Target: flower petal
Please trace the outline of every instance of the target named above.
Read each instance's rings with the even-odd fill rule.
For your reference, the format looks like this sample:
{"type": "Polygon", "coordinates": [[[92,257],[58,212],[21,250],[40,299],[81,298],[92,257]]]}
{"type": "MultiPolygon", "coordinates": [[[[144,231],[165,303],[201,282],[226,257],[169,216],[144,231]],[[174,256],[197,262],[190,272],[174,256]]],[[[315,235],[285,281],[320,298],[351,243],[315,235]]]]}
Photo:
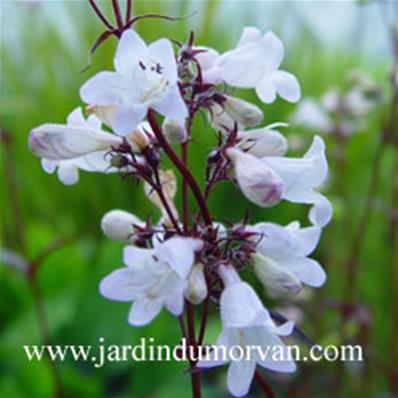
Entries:
{"type": "Polygon", "coordinates": [[[245,27],[242,32],[241,36],[238,42],[237,47],[239,47],[250,44],[257,41],[261,40],[262,36],[261,32],[258,28],[254,27],[245,27]]]}
{"type": "Polygon", "coordinates": [[[75,109],[68,115],[67,120],[67,124],[70,125],[80,126],[84,126],[88,123],[87,122],[83,115],[82,109],[83,108],[79,107],[75,109]]]}
{"type": "Polygon", "coordinates": [[[123,262],[129,267],[133,269],[138,269],[145,268],[148,263],[152,260],[153,250],[151,249],[142,248],[134,246],[125,246],[123,252],[123,262]]]}
{"type": "Polygon", "coordinates": [[[130,72],[134,66],[135,63],[137,63],[140,57],[144,57],[148,51],[147,47],[145,43],[139,35],[133,30],[129,29],[124,32],[121,37],[118,44],[114,60],[114,64],[115,68],[118,72],[126,74],[130,72]]]}
{"type": "Polygon", "coordinates": [[[145,298],[138,300],[134,301],[129,313],[128,320],[130,325],[135,326],[143,326],[148,324],[158,315],[162,308],[162,304],[158,301],[154,300],[150,300],[145,298]]]}
{"type": "Polygon", "coordinates": [[[193,265],[194,259],[194,252],[202,248],[203,244],[200,240],[191,238],[174,237],[167,240],[155,250],[155,255],[168,264],[170,268],[177,272],[182,279],[186,279],[193,265]]]}
{"type": "Polygon", "coordinates": [[[185,119],[188,115],[187,107],[176,84],[170,86],[161,101],[153,104],[153,108],[158,112],[168,118],[172,119],[181,120],[185,119]]]}
{"type": "Polygon", "coordinates": [[[284,99],[290,102],[297,102],[301,95],[301,90],[298,81],[295,76],[287,72],[278,70],[272,73],[272,78],[274,87],[279,95],[284,99]]]}
{"type": "Polygon", "coordinates": [[[264,128],[258,128],[260,129],[255,129],[239,132],[238,137],[240,140],[238,146],[248,153],[258,158],[270,156],[282,156],[286,153],[288,144],[285,137],[277,131],[264,128]]]}
{"type": "Polygon", "coordinates": [[[147,110],[146,106],[139,106],[132,108],[128,108],[118,107],[115,111],[112,122],[112,127],[116,133],[122,136],[125,136],[133,132],[138,125],[144,118],[147,110]]]}
{"type": "Polygon", "coordinates": [[[308,199],[308,203],[313,203],[314,205],[310,210],[309,215],[309,219],[311,222],[313,224],[320,227],[323,227],[329,223],[331,219],[333,211],[332,205],[330,201],[326,197],[321,194],[317,192],[313,192],[311,196],[308,199]]]}
{"type": "Polygon", "coordinates": [[[102,71],[95,75],[86,82],[83,85],[80,89],[80,96],[85,103],[95,105],[115,105],[120,103],[121,95],[129,91],[130,85],[127,84],[128,80],[118,73],[109,71],[102,71]]]}
{"type": "Polygon", "coordinates": [[[288,259],[280,260],[280,266],[287,269],[291,272],[295,274],[302,282],[310,286],[315,287],[320,287],[325,283],[326,279],[326,273],[318,262],[312,259],[308,258],[294,258],[288,259]]]}
{"type": "Polygon", "coordinates": [[[174,84],[177,80],[177,68],[176,61],[173,49],[170,41],[166,39],[159,39],[149,45],[149,55],[155,59],[159,60],[163,68],[163,73],[167,78],[170,84],[174,84]]]}
{"type": "Polygon", "coordinates": [[[264,34],[263,41],[263,45],[266,49],[264,56],[266,53],[266,60],[267,64],[265,68],[267,72],[273,71],[279,67],[283,59],[284,55],[284,47],[282,42],[276,34],[271,31],[264,34]]]}
{"type": "Polygon", "coordinates": [[[325,155],[325,145],[323,139],[316,135],[310,148],[303,158],[293,158],[271,157],[263,158],[262,161],[273,169],[281,178],[283,182],[283,189],[282,198],[295,203],[301,203],[316,204],[316,208],[310,214],[310,219],[316,225],[322,227],[330,220],[331,214],[331,206],[328,200],[314,190],[322,185],[326,179],[328,174],[328,167],[325,155]]]}
{"type": "Polygon", "coordinates": [[[254,361],[247,361],[243,360],[239,361],[231,362],[228,369],[227,380],[228,389],[231,394],[236,397],[241,397],[247,394],[250,388],[251,383],[254,376],[256,365],[254,361]]]}
{"type": "Polygon", "coordinates": [[[184,305],[184,293],[182,288],[177,290],[174,294],[168,297],[165,301],[165,305],[167,309],[167,310],[175,316],[179,316],[182,314],[184,305]]]}
{"type": "Polygon", "coordinates": [[[139,274],[133,269],[124,267],[116,270],[102,279],[100,283],[100,293],[105,297],[112,300],[121,301],[130,301],[134,299],[140,291],[142,287],[150,282],[150,275],[143,273],[139,274]]]}
{"type": "Polygon", "coordinates": [[[110,170],[111,165],[110,162],[110,157],[105,156],[109,151],[98,151],[96,152],[90,153],[81,157],[74,159],[75,165],[80,169],[90,172],[98,172],[107,173],[112,171],[116,171],[117,169],[110,170]]]}
{"type": "Polygon", "coordinates": [[[289,353],[290,352],[288,348],[278,336],[276,335],[268,331],[269,332],[264,332],[262,340],[256,342],[256,345],[260,347],[271,347],[266,356],[257,360],[257,364],[264,368],[272,370],[277,372],[290,373],[296,371],[296,365],[294,361],[290,358],[289,353]]]}
{"type": "Polygon", "coordinates": [[[285,227],[272,223],[259,223],[254,226],[254,230],[263,235],[258,247],[262,254],[275,260],[282,258],[293,256],[298,256],[305,257],[312,253],[319,241],[321,230],[319,227],[309,227],[296,229],[292,229],[290,224],[285,227]]]}
{"type": "Polygon", "coordinates": [[[256,93],[260,99],[262,101],[267,104],[269,104],[275,101],[276,97],[276,91],[274,85],[273,86],[272,74],[268,73],[269,74],[264,75],[260,81],[257,84],[255,88],[256,93]]]}
{"type": "Polygon", "coordinates": [[[51,174],[56,170],[58,163],[59,162],[54,160],[43,158],[41,160],[41,165],[43,169],[46,173],[51,174]]]}
{"type": "Polygon", "coordinates": [[[209,368],[223,365],[229,362],[228,358],[223,359],[223,354],[224,348],[228,355],[228,351],[229,346],[228,341],[228,334],[231,332],[227,329],[224,329],[219,336],[215,345],[216,349],[209,351],[208,355],[204,355],[208,353],[204,351],[203,359],[197,362],[196,366],[200,368],[209,368]]]}
{"type": "Polygon", "coordinates": [[[251,286],[244,282],[237,282],[225,288],[221,296],[220,303],[221,317],[224,328],[232,328],[247,327],[262,321],[270,316],[251,286]]]}
{"type": "Polygon", "coordinates": [[[69,186],[77,183],[79,179],[79,175],[77,166],[74,164],[72,160],[67,160],[69,161],[62,161],[59,163],[58,170],[57,174],[60,181],[64,184],[69,186]]]}

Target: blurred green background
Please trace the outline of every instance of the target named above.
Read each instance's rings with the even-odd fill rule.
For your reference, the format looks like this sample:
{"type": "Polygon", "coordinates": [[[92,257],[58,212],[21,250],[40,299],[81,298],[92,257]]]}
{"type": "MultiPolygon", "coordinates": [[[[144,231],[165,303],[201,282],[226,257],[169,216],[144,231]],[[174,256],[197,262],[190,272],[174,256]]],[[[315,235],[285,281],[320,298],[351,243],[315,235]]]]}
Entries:
{"type": "MultiPolygon", "coordinates": [[[[388,37],[387,20],[393,18],[392,10],[374,2],[366,4],[352,2],[156,1],[134,1],[134,14],[156,13],[178,16],[197,13],[179,23],[156,20],[139,22],[134,28],[149,42],[163,35],[183,42],[194,29],[196,42],[223,51],[235,45],[243,26],[255,25],[264,30],[271,29],[281,36],[286,46],[284,69],[292,71],[299,79],[304,97],[320,97],[332,84],[345,90],[348,72],[355,68],[367,74],[380,86],[382,97],[363,118],[361,130],[345,141],[326,136],[331,175],[325,190],[335,209],[333,221],[325,230],[314,257],[322,262],[329,274],[325,287],[291,303],[284,303],[282,310],[299,318],[299,326],[318,344],[363,343],[366,358],[362,364],[300,363],[298,373],[288,377],[264,372],[264,376],[279,397],[392,397],[397,378],[397,266],[396,227],[397,207],[393,194],[397,154],[390,143],[381,140],[381,134],[390,117],[392,96],[388,75],[392,67],[388,37]],[[358,269],[354,287],[347,302],[347,261],[358,269]]],[[[178,322],[164,311],[149,327],[138,329],[127,326],[128,305],[105,300],[98,294],[98,283],[102,277],[121,264],[121,244],[103,238],[99,225],[102,214],[113,208],[125,209],[145,218],[149,212],[158,218],[157,212],[144,197],[141,186],[115,175],[109,176],[81,173],[80,182],[72,187],[64,187],[54,175],[47,175],[41,170],[40,163],[27,149],[27,135],[31,128],[46,122],[63,122],[70,111],[80,104],[78,90],[83,82],[97,71],[110,68],[117,38],[111,37],[94,53],[89,70],[81,72],[88,63],[89,48],[104,29],[85,1],[1,1],[1,122],[2,134],[1,169],[1,242],[0,317],[0,396],[5,398],[20,397],[52,397],[55,392],[53,373],[47,361],[28,363],[22,345],[42,343],[32,287],[23,273],[10,265],[9,253],[14,252],[32,261],[52,245],[60,246],[45,259],[37,274],[39,291],[52,342],[56,344],[97,344],[101,335],[110,344],[136,344],[141,336],[154,336],[159,344],[178,344],[180,337],[178,322]]],[[[190,383],[184,363],[109,363],[99,370],[88,363],[67,361],[56,364],[64,397],[190,397],[190,383]]],[[[247,207],[252,221],[272,220],[284,224],[297,219],[307,224],[307,206],[283,203],[273,209],[259,209],[248,204],[232,184],[222,183],[210,199],[210,208],[217,219],[241,220],[247,207]]],[[[213,133],[199,117],[194,128],[194,144],[190,157],[193,172],[203,183],[203,166],[207,151],[217,142],[213,133]]],[[[204,373],[202,380],[204,397],[226,397],[225,368],[204,373]]],[[[292,125],[284,130],[291,143],[290,155],[301,156],[308,147],[315,132],[292,125]]],[[[287,121],[298,105],[279,101],[264,107],[265,123],[287,121]]],[[[219,329],[218,315],[213,307],[206,338],[206,342],[213,342],[219,329]]],[[[259,102],[249,89],[240,93],[248,100],[259,102]]],[[[99,2],[107,14],[111,16],[110,2],[99,2]]],[[[272,308],[280,306],[263,295],[264,302],[272,308]]],[[[254,382],[251,397],[262,396],[254,382]]]]}

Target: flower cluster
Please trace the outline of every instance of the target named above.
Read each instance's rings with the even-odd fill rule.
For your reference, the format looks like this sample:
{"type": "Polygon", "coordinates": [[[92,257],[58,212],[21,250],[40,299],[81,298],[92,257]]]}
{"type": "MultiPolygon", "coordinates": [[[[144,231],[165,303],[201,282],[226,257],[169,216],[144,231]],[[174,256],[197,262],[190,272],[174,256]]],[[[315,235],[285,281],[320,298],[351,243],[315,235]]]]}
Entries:
{"type": "Polygon", "coordinates": [[[321,97],[319,101],[313,98],[307,98],[303,100],[290,119],[292,123],[329,134],[338,138],[347,138],[359,131],[364,127],[364,118],[373,109],[375,105],[381,98],[381,88],[368,76],[359,71],[351,70],[347,77],[348,90],[344,91],[334,86],[330,87],[321,97]]]}
{"type": "MultiPolygon", "coordinates": [[[[282,324],[271,316],[252,287],[241,279],[240,271],[251,267],[271,297],[286,299],[298,293],[304,285],[320,287],[327,277],[320,264],[309,257],[318,243],[322,229],[330,220],[332,212],[330,201],[318,191],[327,177],[328,170],[323,139],[317,136],[302,158],[287,157],[287,139],[277,130],[287,126],[281,122],[258,128],[263,119],[263,112],[258,106],[225,93],[228,87],[255,89],[257,95],[264,104],[272,103],[278,95],[287,101],[296,102],[300,96],[300,87],[294,75],[279,69],[284,55],[283,43],[272,31],[263,34],[256,28],[248,27],[243,32],[235,48],[222,54],[208,47],[194,45],[192,33],[187,43],[179,43],[177,53],[168,39],[161,39],[147,45],[134,30],[128,29],[121,35],[114,59],[114,71],[102,71],[93,76],[81,87],[80,96],[86,104],[87,120],[79,107],[68,116],[67,124],[45,124],[33,129],[29,137],[30,150],[41,158],[44,171],[51,172],[57,169],[60,180],[66,184],[77,183],[79,169],[94,172],[118,172],[124,176],[142,180],[147,198],[162,212],[158,222],[146,221],[123,210],[112,210],[102,217],[101,227],[106,237],[127,242],[123,254],[124,267],[115,270],[100,282],[100,293],[110,300],[132,302],[127,322],[133,326],[142,326],[151,322],[164,307],[184,324],[182,314],[197,305],[204,307],[199,336],[192,335],[192,327],[182,329],[192,346],[202,344],[208,306],[213,302],[220,308],[222,332],[216,344],[228,346],[239,345],[284,345],[280,337],[292,334],[295,325],[290,321],[282,324]],[[214,186],[225,179],[233,182],[247,199],[261,207],[271,207],[283,200],[310,205],[309,226],[301,227],[297,221],[284,226],[268,222],[250,225],[245,217],[241,222],[223,225],[212,218],[207,207],[207,200],[214,186]],[[216,143],[206,158],[205,187],[203,191],[189,170],[187,158],[193,119],[199,112],[207,115],[216,143]],[[179,211],[173,202],[178,190],[175,171],[182,176],[183,209],[179,211]],[[191,191],[198,205],[198,214],[187,214],[187,195],[191,191]],[[165,155],[173,163],[174,170],[161,169],[165,155]],[[181,146],[181,157],[175,149],[176,144],[181,146]]],[[[231,361],[228,373],[228,388],[235,397],[248,393],[257,365],[274,371],[291,372],[295,370],[295,362],[256,358],[251,361],[231,361]]],[[[199,368],[216,366],[224,363],[209,358],[199,362],[191,361],[191,366],[199,368]]]]}

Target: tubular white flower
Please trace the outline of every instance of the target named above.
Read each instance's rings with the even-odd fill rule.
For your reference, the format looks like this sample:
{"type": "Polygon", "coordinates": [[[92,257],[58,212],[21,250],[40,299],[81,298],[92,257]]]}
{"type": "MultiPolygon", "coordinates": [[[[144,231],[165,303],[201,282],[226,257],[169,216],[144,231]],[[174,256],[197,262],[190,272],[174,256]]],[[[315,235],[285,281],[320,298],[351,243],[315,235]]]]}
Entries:
{"type": "MultiPolygon", "coordinates": [[[[103,131],[98,127],[94,127],[89,121],[85,121],[80,108],[77,108],[70,114],[74,116],[81,115],[81,120],[77,120],[69,118],[67,125],[55,124],[44,124],[31,130],[29,137],[29,145],[32,152],[42,158],[54,160],[62,160],[71,159],[102,150],[109,150],[111,146],[117,146],[122,142],[119,137],[103,131]],[[74,120],[73,124],[69,120],[74,120]]],[[[91,120],[95,120],[95,116],[91,116],[91,120]]]]}
{"type": "Polygon", "coordinates": [[[101,228],[105,236],[111,239],[118,240],[129,240],[133,242],[136,237],[134,227],[134,225],[143,226],[146,224],[135,215],[125,211],[117,209],[115,209],[108,212],[102,217],[101,222],[101,228]]]}
{"type": "Polygon", "coordinates": [[[301,158],[265,157],[261,160],[262,163],[272,169],[279,177],[283,185],[282,198],[291,202],[298,203],[313,204],[309,214],[309,218],[312,224],[321,227],[325,226],[330,220],[332,215],[332,207],[327,198],[316,191],[326,180],[328,173],[328,166],[325,154],[325,145],[323,140],[320,136],[315,136],[311,146],[305,155],[301,158]]]}
{"type": "Polygon", "coordinates": [[[285,124],[275,124],[266,127],[244,131],[239,131],[238,136],[239,142],[237,146],[245,152],[258,158],[270,156],[281,156],[285,155],[288,146],[286,138],[276,130],[273,130],[274,127],[285,126],[285,124]]]}
{"type": "Polygon", "coordinates": [[[132,30],[126,30],[119,41],[114,61],[115,72],[105,71],[99,73],[90,79],[81,87],[80,93],[82,100],[91,105],[102,106],[115,106],[115,111],[112,116],[111,127],[120,135],[127,135],[133,131],[138,124],[144,118],[149,107],[153,108],[159,113],[167,117],[179,120],[187,117],[187,109],[179,90],[177,82],[177,71],[176,62],[171,43],[165,39],[160,39],[147,46],[137,33],[132,30]]]}
{"type": "Polygon", "coordinates": [[[257,94],[262,101],[266,103],[272,103],[276,98],[277,94],[287,101],[296,102],[300,97],[300,87],[296,78],[291,74],[282,70],[278,70],[284,55],[284,50],[283,45],[279,38],[272,32],[268,32],[263,35],[257,28],[251,27],[245,27],[236,48],[225,53],[218,57],[212,57],[212,67],[207,66],[204,71],[203,75],[205,80],[213,83],[223,81],[232,86],[243,88],[255,88],[257,94]]]}
{"type": "Polygon", "coordinates": [[[233,162],[236,180],[243,194],[252,202],[262,207],[269,207],[279,202],[282,195],[282,181],[276,173],[259,159],[236,148],[228,148],[226,154],[231,160],[233,162]]]}
{"type": "Polygon", "coordinates": [[[77,108],[69,114],[66,125],[50,124],[45,124],[34,129],[30,132],[29,139],[29,145],[32,152],[41,157],[42,168],[48,173],[52,173],[56,170],[60,181],[66,185],[71,185],[76,183],[79,178],[79,169],[90,172],[108,172],[115,171],[115,169],[110,169],[110,160],[105,156],[112,146],[116,147],[122,143],[122,139],[119,137],[101,130],[101,121],[94,115],[90,115],[86,120],[83,115],[81,108],[77,108]]]}
{"type": "Polygon", "coordinates": [[[246,283],[240,281],[238,276],[234,274],[233,267],[224,267],[221,271],[221,276],[226,286],[221,296],[220,305],[223,328],[216,345],[225,348],[227,353],[233,347],[239,346],[246,352],[246,347],[270,347],[269,353],[275,345],[286,360],[274,361],[271,355],[262,356],[257,350],[251,350],[251,357],[240,360],[220,360],[213,352],[206,358],[197,363],[198,367],[205,368],[223,365],[230,362],[227,379],[228,389],[233,396],[241,397],[248,393],[254,374],[257,365],[274,371],[285,372],[293,372],[296,368],[295,363],[289,359],[287,347],[278,336],[285,336],[291,334],[294,326],[294,322],[288,322],[280,326],[276,326],[269,314],[252,288],[246,283]]]}
{"type": "Polygon", "coordinates": [[[175,316],[180,316],[183,310],[184,292],[187,286],[187,279],[194,262],[194,253],[202,248],[202,242],[198,239],[178,237],[173,237],[160,244],[154,249],[145,249],[132,246],[124,247],[124,262],[128,267],[117,269],[103,279],[100,284],[100,291],[103,296],[109,299],[119,301],[133,301],[128,320],[132,326],[142,326],[151,322],[161,310],[163,306],[175,316]]]}
{"type": "Polygon", "coordinates": [[[314,251],[319,240],[321,232],[321,228],[315,226],[302,228],[298,222],[294,222],[285,227],[270,223],[260,223],[252,227],[248,227],[248,230],[257,234],[250,239],[258,243],[256,247],[257,253],[254,257],[255,263],[254,267],[257,275],[271,295],[278,296],[283,296],[295,294],[301,289],[300,282],[312,287],[319,287],[323,285],[326,280],[326,275],[320,264],[316,261],[307,257],[314,251]]]}

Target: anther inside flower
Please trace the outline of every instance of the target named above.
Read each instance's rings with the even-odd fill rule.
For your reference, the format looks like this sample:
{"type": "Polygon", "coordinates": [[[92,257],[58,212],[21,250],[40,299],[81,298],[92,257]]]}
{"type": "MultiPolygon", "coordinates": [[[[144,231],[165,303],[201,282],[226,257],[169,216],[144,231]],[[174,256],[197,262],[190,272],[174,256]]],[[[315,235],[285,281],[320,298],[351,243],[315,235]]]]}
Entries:
{"type": "MultiPolygon", "coordinates": [[[[147,198],[154,207],[150,215],[136,215],[124,210],[111,210],[102,217],[101,226],[106,237],[128,243],[123,252],[124,267],[110,272],[100,283],[100,294],[111,300],[132,302],[127,322],[133,326],[143,326],[151,322],[164,307],[174,316],[179,317],[183,335],[195,349],[202,344],[206,327],[208,309],[213,302],[220,308],[222,332],[217,344],[246,346],[252,344],[266,344],[286,346],[280,336],[291,335],[294,326],[291,321],[278,326],[251,286],[241,278],[241,271],[251,266],[268,294],[277,299],[290,297],[302,289],[302,284],[319,288],[327,278],[320,264],[309,258],[319,240],[321,229],[331,219],[331,204],[318,190],[327,178],[328,168],[323,140],[317,136],[302,158],[287,157],[288,150],[287,139],[275,128],[288,126],[280,123],[263,127],[259,126],[267,112],[256,104],[229,95],[229,86],[254,89],[264,103],[275,101],[277,94],[292,103],[300,97],[300,88],[294,76],[279,69],[284,53],[282,42],[275,34],[268,32],[263,35],[255,28],[245,28],[236,48],[221,55],[214,49],[193,44],[193,33],[176,55],[170,40],[163,38],[147,45],[135,31],[127,28],[121,36],[113,62],[115,70],[99,72],[88,80],[80,90],[81,99],[89,105],[90,117],[85,121],[80,110],[79,121],[86,124],[78,129],[70,125],[44,125],[32,130],[30,141],[32,151],[46,161],[53,159],[60,170],[66,167],[88,170],[82,166],[82,159],[100,154],[105,165],[89,171],[106,172],[111,168],[122,175],[121,182],[141,181],[147,198]],[[234,182],[248,200],[261,207],[273,207],[283,199],[295,203],[312,205],[309,215],[310,226],[301,228],[296,222],[284,227],[267,222],[250,225],[249,215],[233,214],[221,225],[210,213],[207,202],[215,186],[222,181],[234,182]],[[190,171],[187,146],[195,144],[193,125],[200,113],[204,113],[211,122],[203,132],[209,145],[203,182],[199,182],[190,171]],[[192,319],[192,305],[203,306],[200,334],[196,334],[192,319]],[[102,120],[114,134],[99,129],[102,120]],[[188,193],[195,200],[196,208],[188,205],[188,193]],[[187,326],[182,315],[184,310],[189,312],[187,326]],[[176,195],[181,195],[181,207],[177,206],[176,195]],[[174,149],[181,144],[181,154],[174,149]],[[93,121],[96,127],[86,125],[93,121]]],[[[232,395],[241,396],[248,392],[257,366],[283,372],[295,371],[295,363],[289,360],[281,363],[256,357],[251,361],[232,361],[229,368],[227,385],[232,395]]],[[[210,367],[220,365],[210,359],[199,363],[190,357],[190,366],[210,367]]],[[[205,152],[197,149],[196,156],[205,152]]]]}

